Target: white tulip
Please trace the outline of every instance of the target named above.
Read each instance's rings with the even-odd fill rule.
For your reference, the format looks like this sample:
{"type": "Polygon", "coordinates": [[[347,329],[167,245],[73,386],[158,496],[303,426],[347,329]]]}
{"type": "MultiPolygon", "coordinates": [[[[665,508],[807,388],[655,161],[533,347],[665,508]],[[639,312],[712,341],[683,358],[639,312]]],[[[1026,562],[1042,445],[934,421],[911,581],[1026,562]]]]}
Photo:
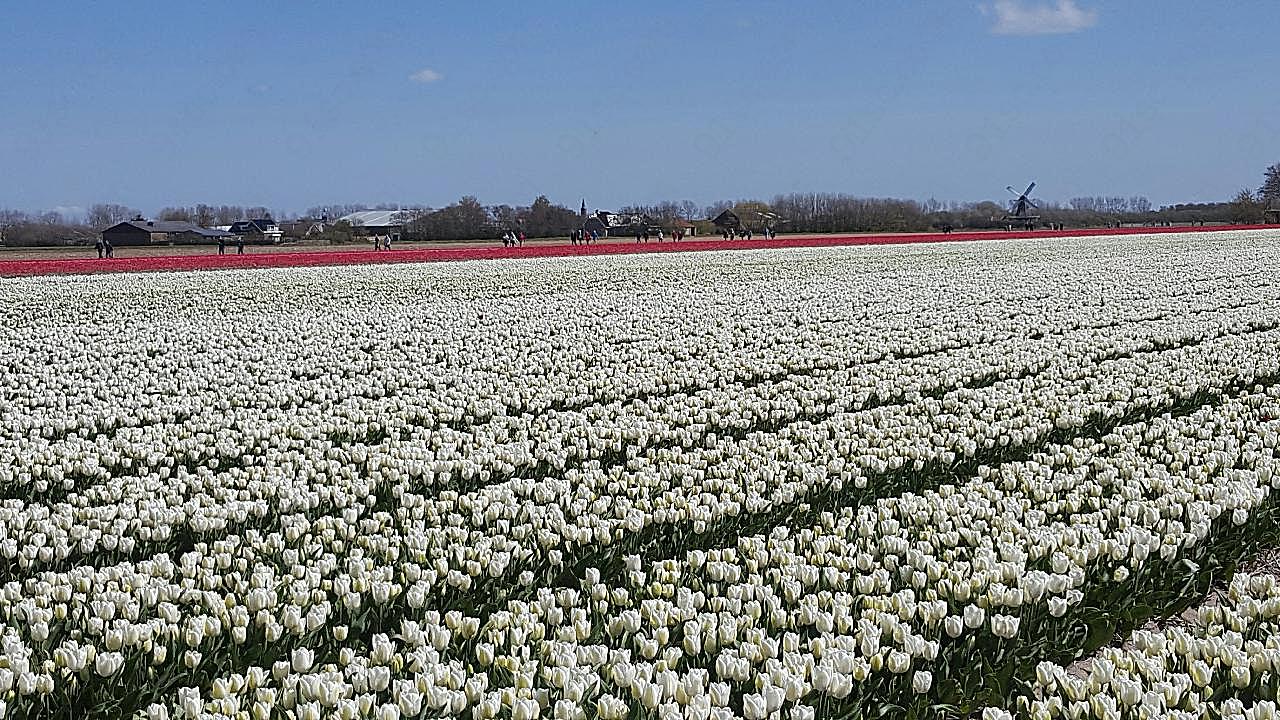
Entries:
{"type": "Polygon", "coordinates": [[[921,694],[928,692],[932,686],[932,673],[921,670],[914,673],[912,686],[914,692],[921,694]]]}
{"type": "Polygon", "coordinates": [[[301,674],[310,670],[314,659],[314,654],[309,648],[301,647],[294,650],[291,657],[290,666],[293,672],[301,674]]]}

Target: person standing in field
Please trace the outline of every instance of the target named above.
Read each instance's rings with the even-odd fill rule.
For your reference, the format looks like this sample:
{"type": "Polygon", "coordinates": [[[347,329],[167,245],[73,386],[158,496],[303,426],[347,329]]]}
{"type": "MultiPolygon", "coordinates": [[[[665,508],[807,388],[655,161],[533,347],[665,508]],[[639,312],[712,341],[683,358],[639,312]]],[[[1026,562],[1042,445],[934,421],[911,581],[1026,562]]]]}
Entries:
{"type": "Polygon", "coordinates": [[[104,255],[104,243],[101,237],[99,237],[95,244],[96,252],[97,250],[98,259],[103,259],[104,255]]]}
{"type": "Polygon", "coordinates": [[[113,258],[113,247],[112,243],[108,240],[104,239],[103,242],[107,259],[108,258],[113,258]]]}
{"type": "Polygon", "coordinates": [[[218,255],[225,255],[225,238],[220,236],[218,239],[218,255]]]}
{"type": "Polygon", "coordinates": [[[383,249],[387,251],[391,251],[391,236],[387,235],[384,239],[383,244],[383,249]]]}
{"type": "Polygon", "coordinates": [[[236,242],[237,251],[237,255],[244,255],[244,237],[238,234],[236,242]]]}

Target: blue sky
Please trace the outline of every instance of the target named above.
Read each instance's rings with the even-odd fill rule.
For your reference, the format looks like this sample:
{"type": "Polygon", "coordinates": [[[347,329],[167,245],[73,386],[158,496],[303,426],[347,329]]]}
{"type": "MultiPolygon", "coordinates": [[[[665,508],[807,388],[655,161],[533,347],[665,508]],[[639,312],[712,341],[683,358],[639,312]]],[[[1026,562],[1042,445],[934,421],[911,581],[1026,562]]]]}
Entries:
{"type": "Polygon", "coordinates": [[[593,208],[688,198],[698,203],[812,190],[951,201],[1002,197],[1004,185],[1038,180],[1040,197],[1057,201],[1084,194],[1146,195],[1155,203],[1217,200],[1260,183],[1264,167],[1280,160],[1280,4],[1270,0],[1136,2],[1113,0],[686,2],[285,3],[263,2],[5,2],[0,54],[0,206],[34,211],[115,201],[151,212],[170,204],[258,204],[295,213],[315,204],[397,202],[442,206],[470,193],[487,203],[528,204],[538,193],[574,207],[583,196],[593,208]]]}

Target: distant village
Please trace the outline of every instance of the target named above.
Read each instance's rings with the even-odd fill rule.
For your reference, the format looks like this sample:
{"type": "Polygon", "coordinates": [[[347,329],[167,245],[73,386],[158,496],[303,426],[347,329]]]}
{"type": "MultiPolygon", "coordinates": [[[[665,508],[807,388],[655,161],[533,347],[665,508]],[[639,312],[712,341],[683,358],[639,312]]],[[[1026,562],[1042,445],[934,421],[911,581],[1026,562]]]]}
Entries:
{"type": "Polygon", "coordinates": [[[687,200],[589,211],[586,199],[572,209],[540,196],[527,206],[485,205],[470,195],[442,208],[334,205],[310,208],[303,218],[275,219],[267,209],[204,205],[164,208],[152,219],[125,205],[97,204],[71,218],[52,211],[34,214],[0,208],[0,247],[40,247],[105,244],[115,246],[215,244],[335,244],[379,239],[384,242],[415,241],[495,240],[513,236],[533,238],[599,237],[688,236],[727,234],[902,232],[1003,229],[1014,220],[1040,226],[1074,228],[1170,225],[1280,223],[1280,163],[1266,169],[1264,184],[1256,191],[1245,189],[1230,201],[1171,205],[1155,209],[1145,197],[1080,196],[1061,204],[1024,196],[1034,213],[1026,213],[992,201],[962,203],[861,197],[840,193],[789,193],[768,200],[720,201],[704,207],[687,200]]]}
{"type": "MultiPolygon", "coordinates": [[[[412,210],[365,210],[346,214],[331,221],[327,218],[278,222],[269,217],[241,220],[228,225],[202,226],[192,222],[176,220],[151,220],[140,216],[108,226],[100,232],[102,241],[116,247],[145,245],[208,244],[238,241],[251,244],[278,244],[287,240],[329,239],[336,234],[343,239],[384,239],[395,242],[405,239],[421,219],[420,213],[412,210]]],[[[659,231],[690,236],[698,234],[698,225],[738,229],[743,224],[733,211],[723,211],[709,223],[678,218],[655,218],[639,212],[586,211],[585,201],[575,223],[560,222],[553,232],[555,236],[581,231],[603,237],[655,233],[659,231]]],[[[525,222],[517,216],[508,223],[495,222],[473,234],[474,239],[484,239],[496,233],[523,233],[525,222]]],[[[535,236],[545,236],[543,227],[537,227],[535,236]]]]}
{"type": "MultiPolygon", "coordinates": [[[[329,224],[327,220],[314,221],[308,220],[279,223],[269,217],[237,221],[229,225],[201,226],[189,221],[169,220],[150,220],[140,216],[120,222],[101,230],[101,240],[115,246],[216,243],[220,239],[226,241],[238,239],[255,244],[279,244],[287,238],[302,239],[323,234],[329,224]]],[[[395,211],[367,211],[344,216],[337,221],[359,229],[361,235],[399,235],[403,228],[403,221],[394,218],[395,211]]]]}

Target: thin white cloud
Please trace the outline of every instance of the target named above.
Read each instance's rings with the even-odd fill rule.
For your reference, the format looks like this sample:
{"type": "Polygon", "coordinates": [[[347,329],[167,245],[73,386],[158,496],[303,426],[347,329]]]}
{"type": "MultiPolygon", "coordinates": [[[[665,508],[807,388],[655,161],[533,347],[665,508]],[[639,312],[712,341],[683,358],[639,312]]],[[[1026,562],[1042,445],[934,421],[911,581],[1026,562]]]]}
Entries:
{"type": "Polygon", "coordinates": [[[982,7],[983,12],[994,16],[996,22],[991,29],[992,33],[1002,35],[1026,35],[1067,34],[1081,31],[1097,24],[1098,11],[1079,7],[1074,0],[1051,0],[1047,2],[1029,2],[1025,0],[995,0],[991,5],[982,7]]]}
{"type": "Polygon", "coordinates": [[[423,84],[429,84],[444,79],[442,74],[430,68],[425,68],[408,76],[411,81],[423,84]]]}

